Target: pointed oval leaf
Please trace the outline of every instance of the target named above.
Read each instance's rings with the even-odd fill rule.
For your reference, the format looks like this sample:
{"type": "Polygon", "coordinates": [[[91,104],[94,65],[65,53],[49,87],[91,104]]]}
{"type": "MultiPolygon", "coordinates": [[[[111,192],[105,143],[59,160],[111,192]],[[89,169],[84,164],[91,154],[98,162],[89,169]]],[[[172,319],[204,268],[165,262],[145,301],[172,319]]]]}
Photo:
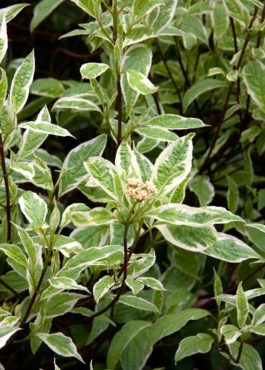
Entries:
{"type": "Polygon", "coordinates": [[[127,78],[127,80],[131,88],[138,93],[144,95],[152,94],[156,92],[158,89],[158,87],[154,86],[150,80],[143,74],[140,72],[131,69],[131,70],[126,72],[127,78]]]}
{"type": "Polygon", "coordinates": [[[203,333],[199,333],[195,336],[193,336],[185,338],[180,342],[178,349],[175,355],[175,363],[179,362],[181,360],[186,357],[192,356],[193,354],[200,353],[205,353],[209,352],[212,346],[214,339],[210,335],[203,333]]]}
{"type": "Polygon", "coordinates": [[[30,86],[32,82],[35,69],[35,61],[34,50],[22,61],[22,63],[16,71],[11,84],[10,91],[10,98],[11,104],[15,112],[18,113],[22,110],[28,98],[30,86]]]}
{"type": "Polygon", "coordinates": [[[93,293],[96,303],[98,303],[101,298],[108,293],[115,284],[113,277],[106,275],[97,281],[93,288],[93,293]]]}
{"type": "Polygon", "coordinates": [[[98,77],[111,67],[104,63],[86,63],[81,66],[80,71],[81,75],[83,79],[94,79],[98,77]]]}
{"type": "Polygon", "coordinates": [[[187,135],[168,145],[160,154],[157,159],[155,163],[153,172],[152,179],[159,189],[165,193],[169,193],[187,177],[191,169],[192,161],[192,140],[193,135],[187,135]]]}
{"type": "Polygon", "coordinates": [[[19,203],[21,210],[28,221],[32,224],[37,228],[40,227],[40,228],[45,226],[45,221],[48,209],[47,210],[47,205],[44,200],[37,195],[37,194],[30,191],[28,191],[23,193],[23,194],[19,199],[19,203]]]}
{"type": "Polygon", "coordinates": [[[39,333],[35,335],[37,335],[52,351],[61,356],[66,357],[74,357],[78,359],[80,361],[84,363],[83,359],[82,358],[77,351],[77,349],[74,343],[71,338],[66,336],[62,333],[49,334],[43,333],[39,333]]]}
{"type": "Polygon", "coordinates": [[[108,351],[107,360],[107,367],[111,370],[115,370],[116,365],[119,361],[122,354],[126,349],[130,341],[132,341],[135,336],[151,324],[150,322],[137,320],[133,320],[124,324],[121,330],[114,336],[112,340],[108,351]]]}
{"type": "Polygon", "coordinates": [[[187,109],[191,103],[195,100],[202,94],[206,92],[211,91],[215,89],[221,89],[227,87],[227,82],[221,80],[211,79],[204,79],[206,80],[201,80],[197,82],[188,89],[184,95],[183,100],[183,106],[184,110],[188,110],[187,109]]]}
{"type": "Polygon", "coordinates": [[[88,160],[91,157],[97,156],[101,156],[105,148],[107,140],[107,136],[104,134],[100,135],[93,139],[85,142],[76,147],[69,152],[65,159],[62,167],[61,172],[59,187],[59,195],[61,196],[74,189],[87,177],[87,172],[83,164],[83,162],[88,160]]]}

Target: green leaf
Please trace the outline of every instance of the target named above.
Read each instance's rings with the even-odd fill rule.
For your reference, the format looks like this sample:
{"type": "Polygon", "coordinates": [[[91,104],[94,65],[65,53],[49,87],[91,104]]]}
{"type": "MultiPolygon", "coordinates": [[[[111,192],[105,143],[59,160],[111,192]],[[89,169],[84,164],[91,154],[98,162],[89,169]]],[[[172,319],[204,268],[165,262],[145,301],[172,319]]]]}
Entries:
{"type": "Polygon", "coordinates": [[[159,190],[166,194],[170,192],[176,188],[188,175],[191,169],[192,161],[192,143],[191,139],[194,135],[187,135],[180,138],[174,142],[168,145],[160,154],[156,160],[151,180],[155,183],[159,190]]]}
{"type": "Polygon", "coordinates": [[[185,34],[190,34],[192,35],[205,44],[208,45],[208,34],[206,29],[200,18],[194,15],[189,15],[185,17],[184,18],[181,24],[181,30],[182,30],[187,33],[185,34]]]}
{"type": "Polygon", "coordinates": [[[215,89],[222,89],[226,87],[227,87],[227,83],[224,81],[213,79],[204,79],[206,80],[202,80],[198,81],[187,90],[184,95],[183,100],[183,107],[185,111],[186,111],[190,104],[195,100],[202,94],[215,89]]]}
{"type": "Polygon", "coordinates": [[[27,261],[26,257],[22,251],[18,246],[11,244],[7,244],[4,243],[0,244],[0,250],[5,253],[7,257],[7,261],[10,266],[21,276],[24,278],[26,277],[27,261]]]}
{"type": "Polygon", "coordinates": [[[88,161],[84,163],[86,169],[93,180],[96,184],[98,186],[114,200],[118,200],[121,195],[122,188],[117,171],[114,165],[109,161],[105,159],[98,157],[91,157],[88,161]]]}
{"type": "Polygon", "coordinates": [[[29,122],[21,124],[20,127],[26,129],[42,134],[52,135],[65,137],[67,136],[71,136],[73,137],[67,130],[57,125],[44,121],[31,121],[33,122],[29,122]]]}
{"type": "Polygon", "coordinates": [[[128,345],[132,339],[144,329],[151,325],[151,322],[136,320],[132,320],[124,324],[122,328],[118,333],[116,333],[112,340],[108,351],[107,360],[107,367],[111,370],[115,370],[115,368],[120,359],[122,354],[126,349],[128,345]]]}
{"type": "Polygon", "coordinates": [[[68,257],[69,257],[74,254],[78,254],[83,250],[82,246],[80,242],[70,237],[65,236],[61,235],[57,235],[56,238],[54,245],[54,250],[58,250],[63,256],[68,257]]]}
{"type": "Polygon", "coordinates": [[[0,14],[0,64],[5,56],[8,46],[7,30],[6,23],[6,17],[0,14]]]}
{"type": "MultiPolygon", "coordinates": [[[[233,364],[240,367],[242,368],[240,369],[247,370],[262,370],[263,368],[261,359],[259,353],[250,345],[246,343],[243,344],[242,355],[241,353],[239,364],[233,364]]],[[[234,357],[237,357],[239,349],[240,343],[236,342],[231,345],[230,344],[230,349],[234,357]]]]}
{"type": "Polygon", "coordinates": [[[205,310],[192,308],[190,309],[185,309],[172,314],[165,315],[161,317],[152,325],[144,329],[137,335],[134,338],[128,345],[126,349],[123,353],[121,359],[122,367],[127,370],[142,369],[149,356],[152,351],[154,344],[163,338],[168,336],[178,331],[186,325],[189,320],[197,320],[202,318],[210,314],[205,310]]]}
{"type": "Polygon", "coordinates": [[[203,252],[217,241],[216,230],[212,227],[207,226],[203,227],[176,226],[169,224],[164,225],[154,225],[160,232],[167,241],[176,246],[184,249],[196,252],[203,252]]]}
{"type": "Polygon", "coordinates": [[[62,166],[60,179],[59,186],[59,196],[62,196],[68,192],[74,190],[87,176],[87,172],[83,164],[83,162],[88,160],[91,157],[97,156],[101,156],[106,146],[107,137],[104,133],[91,140],[84,142],[70,151],[66,157],[62,166]]]}
{"type": "Polygon", "coordinates": [[[10,89],[10,101],[13,108],[16,113],[20,112],[24,106],[28,98],[30,86],[32,82],[35,69],[35,60],[34,51],[32,51],[22,62],[20,66],[17,69],[13,78],[10,89]]]}
{"type": "Polygon", "coordinates": [[[86,298],[86,296],[84,295],[79,294],[71,292],[72,293],[64,292],[60,292],[60,291],[56,294],[49,295],[49,297],[45,296],[41,303],[45,309],[45,313],[47,318],[52,318],[56,317],[61,316],[71,311],[78,301],[78,300],[82,298],[86,298]]]}
{"type": "Polygon", "coordinates": [[[6,73],[4,69],[0,67],[0,108],[4,103],[6,98],[8,86],[8,83],[6,73]]]}
{"type": "Polygon", "coordinates": [[[122,295],[119,300],[119,303],[121,303],[128,306],[139,309],[140,310],[149,311],[157,313],[159,313],[159,311],[157,307],[152,303],[142,298],[134,296],[135,295],[122,295]]]}
{"type": "Polygon", "coordinates": [[[139,281],[134,279],[130,277],[127,277],[125,282],[128,287],[132,292],[135,296],[136,295],[144,288],[144,284],[139,281]]]}
{"type": "Polygon", "coordinates": [[[13,5],[0,9],[0,16],[3,15],[5,16],[7,24],[9,22],[17,16],[20,12],[22,10],[26,7],[30,5],[31,4],[23,3],[19,3],[21,4],[17,4],[13,5]]]}
{"type": "Polygon", "coordinates": [[[42,78],[34,81],[31,86],[30,90],[31,94],[50,98],[57,98],[61,96],[64,93],[65,89],[62,83],[58,80],[54,78],[42,78]]]}
{"type": "Polygon", "coordinates": [[[150,0],[143,1],[139,0],[134,0],[133,3],[133,9],[132,7],[134,17],[136,21],[149,14],[157,7],[158,7],[164,4],[164,1],[150,0]]]}
{"type": "Polygon", "coordinates": [[[193,354],[200,353],[205,353],[209,352],[212,346],[214,340],[213,339],[210,335],[203,333],[199,333],[195,336],[191,336],[183,339],[180,343],[177,351],[175,355],[175,363],[179,362],[181,360],[186,357],[192,356],[193,354]]]}
{"type": "Polygon", "coordinates": [[[249,17],[247,9],[242,3],[240,0],[224,0],[224,3],[228,11],[229,16],[230,16],[241,23],[244,27],[244,25],[249,23],[248,22],[249,17]]]}
{"type": "Polygon", "coordinates": [[[87,288],[86,287],[79,284],[74,280],[70,278],[64,277],[53,277],[49,279],[49,281],[50,285],[57,290],[62,290],[60,291],[69,290],[78,290],[82,291],[89,292],[87,288]]]}
{"type": "Polygon", "coordinates": [[[127,116],[129,116],[138,98],[139,94],[132,90],[129,85],[127,79],[125,72],[131,69],[136,70],[147,76],[150,70],[152,62],[152,52],[150,48],[142,44],[133,45],[126,50],[122,58],[121,63],[121,86],[123,95],[127,109],[127,116]]]}
{"type": "Polygon", "coordinates": [[[216,37],[219,39],[226,33],[229,26],[229,19],[227,10],[224,4],[215,2],[214,5],[214,9],[212,17],[213,27],[216,37]]]}
{"type": "Polygon", "coordinates": [[[36,336],[38,336],[52,351],[61,356],[66,357],[74,357],[78,359],[80,361],[84,363],[83,359],[82,358],[77,351],[77,349],[74,343],[70,337],[68,337],[61,333],[50,334],[42,333],[37,333],[36,336]]]}
{"type": "Polygon", "coordinates": [[[218,310],[220,310],[221,304],[221,299],[218,297],[223,294],[223,289],[222,282],[219,276],[215,270],[214,271],[214,294],[215,300],[217,304],[218,308],[218,310]]]}
{"type": "Polygon", "coordinates": [[[246,86],[248,94],[249,94],[258,107],[261,107],[264,111],[265,109],[265,98],[264,94],[265,84],[265,66],[261,63],[257,61],[253,61],[248,63],[247,63],[243,70],[243,80],[246,86]]]}
{"type": "Polygon", "coordinates": [[[163,128],[173,130],[182,130],[200,128],[204,127],[206,125],[199,119],[195,118],[183,117],[178,115],[172,114],[163,114],[149,120],[146,122],[144,122],[144,126],[147,126],[163,128]]]}
{"type": "Polygon", "coordinates": [[[152,28],[158,33],[159,33],[167,27],[171,22],[175,14],[176,9],[178,2],[178,0],[164,0],[164,6],[160,7],[159,12],[158,14],[155,9],[150,16],[150,17],[153,22],[152,28]]]}
{"type": "Polygon", "coordinates": [[[150,180],[153,166],[151,162],[134,148],[133,151],[130,146],[126,143],[122,143],[118,148],[115,160],[115,164],[120,174],[126,174],[126,180],[129,178],[135,178],[140,179],[144,182],[150,180]]]}
{"type": "Polygon", "coordinates": [[[17,225],[16,224],[16,228],[18,231],[18,235],[28,256],[28,260],[27,263],[29,272],[32,278],[33,288],[35,288],[36,287],[42,272],[43,268],[42,252],[42,248],[37,244],[34,244],[28,233],[21,227],[17,225]]]}
{"type": "Polygon", "coordinates": [[[71,223],[71,216],[72,212],[81,211],[89,211],[90,209],[88,206],[82,203],[74,203],[70,205],[64,210],[61,221],[61,227],[65,227],[69,224],[71,223]]]}
{"type": "Polygon", "coordinates": [[[107,64],[101,63],[86,63],[81,66],[80,71],[83,80],[84,79],[94,79],[98,77],[104,73],[104,72],[110,68],[107,64]]]}
{"type": "Polygon", "coordinates": [[[34,168],[32,164],[27,162],[22,162],[18,163],[15,163],[10,166],[11,169],[16,172],[20,174],[28,180],[31,182],[35,174],[34,168]]]}
{"type": "Polygon", "coordinates": [[[107,275],[103,277],[96,282],[93,288],[93,293],[96,303],[98,303],[101,298],[108,293],[115,284],[113,277],[107,275]]]}
{"type": "MultiPolygon", "coordinates": [[[[19,157],[23,158],[26,157],[31,154],[41,146],[41,145],[46,139],[48,135],[46,134],[42,134],[29,129],[26,129],[25,133],[23,134],[22,141],[19,151],[19,157]]],[[[51,118],[48,110],[46,106],[45,105],[38,115],[36,121],[34,122],[43,121],[50,122],[51,118]]]]}
{"type": "Polygon", "coordinates": [[[124,48],[127,46],[142,42],[143,41],[155,37],[155,35],[152,30],[151,28],[138,24],[140,25],[135,25],[126,35],[123,45],[123,49],[124,48]]]}
{"type": "Polygon", "coordinates": [[[265,336],[265,325],[261,325],[259,326],[255,326],[251,327],[250,332],[254,333],[258,335],[265,336]]]}
{"type": "Polygon", "coordinates": [[[140,277],[137,281],[141,282],[142,283],[147,286],[147,287],[151,289],[160,291],[161,290],[165,290],[161,282],[158,280],[154,278],[150,277],[140,277]]]}
{"type": "Polygon", "coordinates": [[[195,207],[191,207],[183,204],[169,203],[156,208],[153,208],[144,215],[147,217],[153,218],[163,223],[169,223],[175,225],[183,225],[195,227],[206,226],[212,225],[221,221],[219,215],[209,210],[203,208],[195,207]]]}
{"type": "Polygon", "coordinates": [[[17,327],[7,326],[5,327],[1,327],[0,330],[0,348],[3,348],[6,344],[9,339],[18,331],[21,330],[21,329],[17,327]]]}
{"type": "Polygon", "coordinates": [[[228,187],[227,196],[227,200],[228,208],[232,213],[236,213],[238,207],[239,201],[239,195],[238,186],[231,176],[227,176],[228,187]]]}
{"type": "Polygon", "coordinates": [[[45,221],[47,213],[47,205],[44,200],[37,195],[37,194],[30,191],[28,191],[23,193],[23,194],[19,199],[19,204],[22,212],[30,224],[31,228],[46,228],[46,224],[45,221]]]}
{"type": "Polygon", "coordinates": [[[41,0],[34,8],[33,17],[30,24],[30,28],[31,32],[33,32],[43,20],[47,18],[60,4],[61,4],[66,0],[41,0]]]}
{"type": "Polygon", "coordinates": [[[77,96],[72,96],[70,97],[63,97],[57,100],[54,105],[52,109],[54,110],[57,109],[71,109],[75,111],[81,111],[79,112],[90,111],[94,111],[101,112],[100,108],[94,103],[91,101],[87,99],[77,96]]]}
{"type": "Polygon", "coordinates": [[[258,326],[264,323],[265,321],[265,304],[262,304],[258,306],[254,313],[251,324],[253,326],[258,326]]]}
{"type": "Polygon", "coordinates": [[[249,311],[249,306],[248,301],[242,286],[242,282],[241,281],[237,289],[236,298],[237,318],[238,325],[241,329],[245,326],[249,311]]]}
{"type": "Polygon", "coordinates": [[[161,141],[170,142],[172,142],[178,139],[178,136],[175,134],[166,129],[157,127],[144,126],[146,127],[140,127],[135,129],[136,132],[141,135],[145,137],[161,141]]]}
{"type": "Polygon", "coordinates": [[[218,241],[211,246],[206,250],[204,252],[205,254],[218,259],[231,263],[239,263],[245,260],[252,259],[260,259],[259,255],[251,248],[241,240],[233,236],[221,233],[218,233],[218,241]]]}
{"type": "Polygon", "coordinates": [[[131,69],[132,70],[126,72],[127,78],[127,80],[131,88],[138,93],[144,95],[152,94],[156,92],[158,89],[158,87],[155,87],[149,79],[142,73],[131,69]]]}
{"type": "Polygon", "coordinates": [[[148,339],[149,344],[153,345],[161,339],[179,331],[183,327],[187,324],[188,321],[193,320],[198,320],[205,317],[205,316],[210,315],[208,311],[201,309],[193,308],[189,308],[174,313],[165,315],[157,319],[157,321],[149,328],[148,339]]]}
{"type": "Polygon", "coordinates": [[[89,249],[82,251],[77,255],[72,257],[67,261],[63,267],[57,274],[57,276],[61,277],[68,277],[76,280],[83,270],[90,266],[95,266],[100,265],[112,267],[115,262],[119,262],[123,261],[123,246],[115,245],[110,245],[102,247],[90,247],[89,249]]]}
{"type": "Polygon", "coordinates": [[[220,330],[220,332],[224,337],[225,341],[228,345],[234,343],[241,335],[241,333],[239,329],[233,325],[227,324],[228,325],[223,325],[220,330]]]}
{"type": "Polygon", "coordinates": [[[70,0],[74,3],[85,12],[94,18],[96,18],[98,13],[97,9],[100,5],[98,0],[70,0]]]}
{"type": "Polygon", "coordinates": [[[194,192],[196,195],[199,201],[201,207],[202,206],[203,207],[208,205],[213,199],[215,192],[214,193],[214,188],[210,181],[210,180],[207,176],[203,175],[198,175],[192,179],[189,184],[189,186],[190,190],[194,192]]]}
{"type": "Polygon", "coordinates": [[[101,207],[96,207],[89,211],[73,211],[71,214],[71,220],[75,226],[80,227],[93,226],[102,225],[106,225],[111,223],[115,220],[115,216],[108,209],[101,207]]]}

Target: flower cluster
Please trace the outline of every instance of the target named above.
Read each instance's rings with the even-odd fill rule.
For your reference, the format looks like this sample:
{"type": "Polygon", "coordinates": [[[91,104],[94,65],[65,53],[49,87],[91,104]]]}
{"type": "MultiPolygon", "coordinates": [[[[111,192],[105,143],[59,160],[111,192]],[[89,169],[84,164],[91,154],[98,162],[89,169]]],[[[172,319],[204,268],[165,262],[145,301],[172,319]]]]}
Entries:
{"type": "Polygon", "coordinates": [[[157,190],[155,186],[150,181],[144,182],[138,179],[133,178],[129,178],[127,183],[126,192],[127,195],[132,196],[135,200],[140,201],[144,201],[148,199],[157,193],[157,190]]]}

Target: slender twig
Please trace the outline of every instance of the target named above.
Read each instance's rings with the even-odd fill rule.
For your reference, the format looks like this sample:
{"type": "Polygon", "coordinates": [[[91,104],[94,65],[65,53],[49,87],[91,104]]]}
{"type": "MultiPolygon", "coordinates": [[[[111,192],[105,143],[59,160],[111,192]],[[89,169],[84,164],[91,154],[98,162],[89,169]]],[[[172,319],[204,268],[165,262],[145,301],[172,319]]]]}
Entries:
{"type": "Polygon", "coordinates": [[[180,90],[177,84],[169,67],[166,59],[164,56],[162,51],[158,42],[157,41],[157,46],[158,52],[163,63],[167,71],[169,79],[170,79],[176,91],[179,101],[179,105],[180,114],[183,114],[183,112],[182,97],[180,91],[180,90]]]}
{"type": "MultiPolygon", "coordinates": [[[[118,113],[118,118],[117,116],[118,121],[117,140],[117,146],[121,145],[122,139],[122,91],[121,87],[120,66],[120,61],[116,59],[116,86],[117,90],[116,105],[116,109],[118,113]]],[[[113,0],[112,3],[112,7],[113,29],[113,37],[112,35],[113,44],[115,45],[117,41],[118,35],[118,9],[117,0],[113,0]]]]}
{"type": "Polygon", "coordinates": [[[9,187],[8,176],[6,166],[4,151],[4,147],[3,142],[2,135],[0,132],[0,155],[1,165],[3,176],[4,183],[6,196],[6,207],[5,205],[6,213],[7,233],[7,242],[11,241],[12,230],[11,217],[11,211],[10,192],[9,187]]]}
{"type": "Polygon", "coordinates": [[[49,265],[48,260],[47,260],[44,265],[42,272],[37,285],[34,291],[28,307],[26,312],[21,321],[20,326],[21,328],[27,321],[27,320],[29,317],[33,308],[38,295],[40,292],[41,285],[45,276],[48,266],[49,265]]]}
{"type": "Polygon", "coordinates": [[[231,81],[228,87],[228,88],[224,105],[217,127],[213,140],[210,147],[207,155],[199,171],[201,174],[208,166],[208,162],[214,149],[217,139],[218,139],[221,128],[229,103],[229,101],[232,91],[233,84],[231,81]]]}
{"type": "MultiPolygon", "coordinates": [[[[226,98],[224,105],[218,124],[211,146],[205,159],[199,171],[201,174],[209,165],[209,161],[217,140],[218,139],[222,124],[224,120],[226,112],[228,108],[230,96],[232,92],[233,84],[233,82],[230,82],[227,93],[226,98]]],[[[237,65],[236,64],[236,69],[239,70],[245,54],[246,50],[250,37],[252,31],[252,27],[257,15],[258,9],[258,7],[255,7],[253,14],[248,26],[247,33],[242,49],[240,55],[237,65]]]]}
{"type": "Polygon", "coordinates": [[[237,357],[235,362],[238,363],[240,362],[241,357],[243,349],[244,342],[241,340],[240,343],[240,345],[237,357]]]}
{"type": "Polygon", "coordinates": [[[114,298],[113,299],[107,306],[96,312],[92,315],[91,314],[90,319],[93,318],[97,317],[106,312],[110,309],[112,309],[112,313],[113,315],[114,307],[119,300],[122,293],[124,289],[127,276],[127,270],[129,261],[128,256],[128,246],[127,242],[128,232],[128,225],[125,225],[124,234],[124,252],[123,271],[123,276],[121,284],[114,298]]]}
{"type": "Polygon", "coordinates": [[[248,26],[247,34],[242,48],[238,62],[236,66],[237,71],[240,68],[243,58],[245,54],[246,49],[250,38],[250,36],[252,32],[252,27],[257,15],[258,11],[258,7],[255,7],[254,10],[253,15],[248,26]]]}
{"type": "Polygon", "coordinates": [[[234,45],[235,53],[239,52],[238,51],[238,46],[237,39],[236,30],[233,18],[232,17],[228,18],[230,19],[230,23],[232,31],[234,45]]]}
{"type": "Polygon", "coordinates": [[[118,147],[121,143],[122,141],[122,94],[121,85],[120,74],[118,74],[117,79],[117,85],[116,83],[117,88],[116,107],[116,108],[118,112],[118,126],[117,139],[117,143],[118,147]]]}

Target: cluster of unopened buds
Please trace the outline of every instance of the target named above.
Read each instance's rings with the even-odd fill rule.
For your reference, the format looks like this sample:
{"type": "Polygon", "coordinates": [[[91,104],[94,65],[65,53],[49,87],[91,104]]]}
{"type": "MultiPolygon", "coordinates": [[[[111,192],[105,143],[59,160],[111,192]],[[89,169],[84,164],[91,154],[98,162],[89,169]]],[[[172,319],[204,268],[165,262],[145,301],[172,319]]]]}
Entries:
{"type": "Polygon", "coordinates": [[[144,182],[138,179],[132,178],[131,178],[127,180],[126,194],[134,198],[135,200],[140,201],[144,201],[148,199],[157,193],[157,190],[155,186],[150,181],[144,182]]]}

